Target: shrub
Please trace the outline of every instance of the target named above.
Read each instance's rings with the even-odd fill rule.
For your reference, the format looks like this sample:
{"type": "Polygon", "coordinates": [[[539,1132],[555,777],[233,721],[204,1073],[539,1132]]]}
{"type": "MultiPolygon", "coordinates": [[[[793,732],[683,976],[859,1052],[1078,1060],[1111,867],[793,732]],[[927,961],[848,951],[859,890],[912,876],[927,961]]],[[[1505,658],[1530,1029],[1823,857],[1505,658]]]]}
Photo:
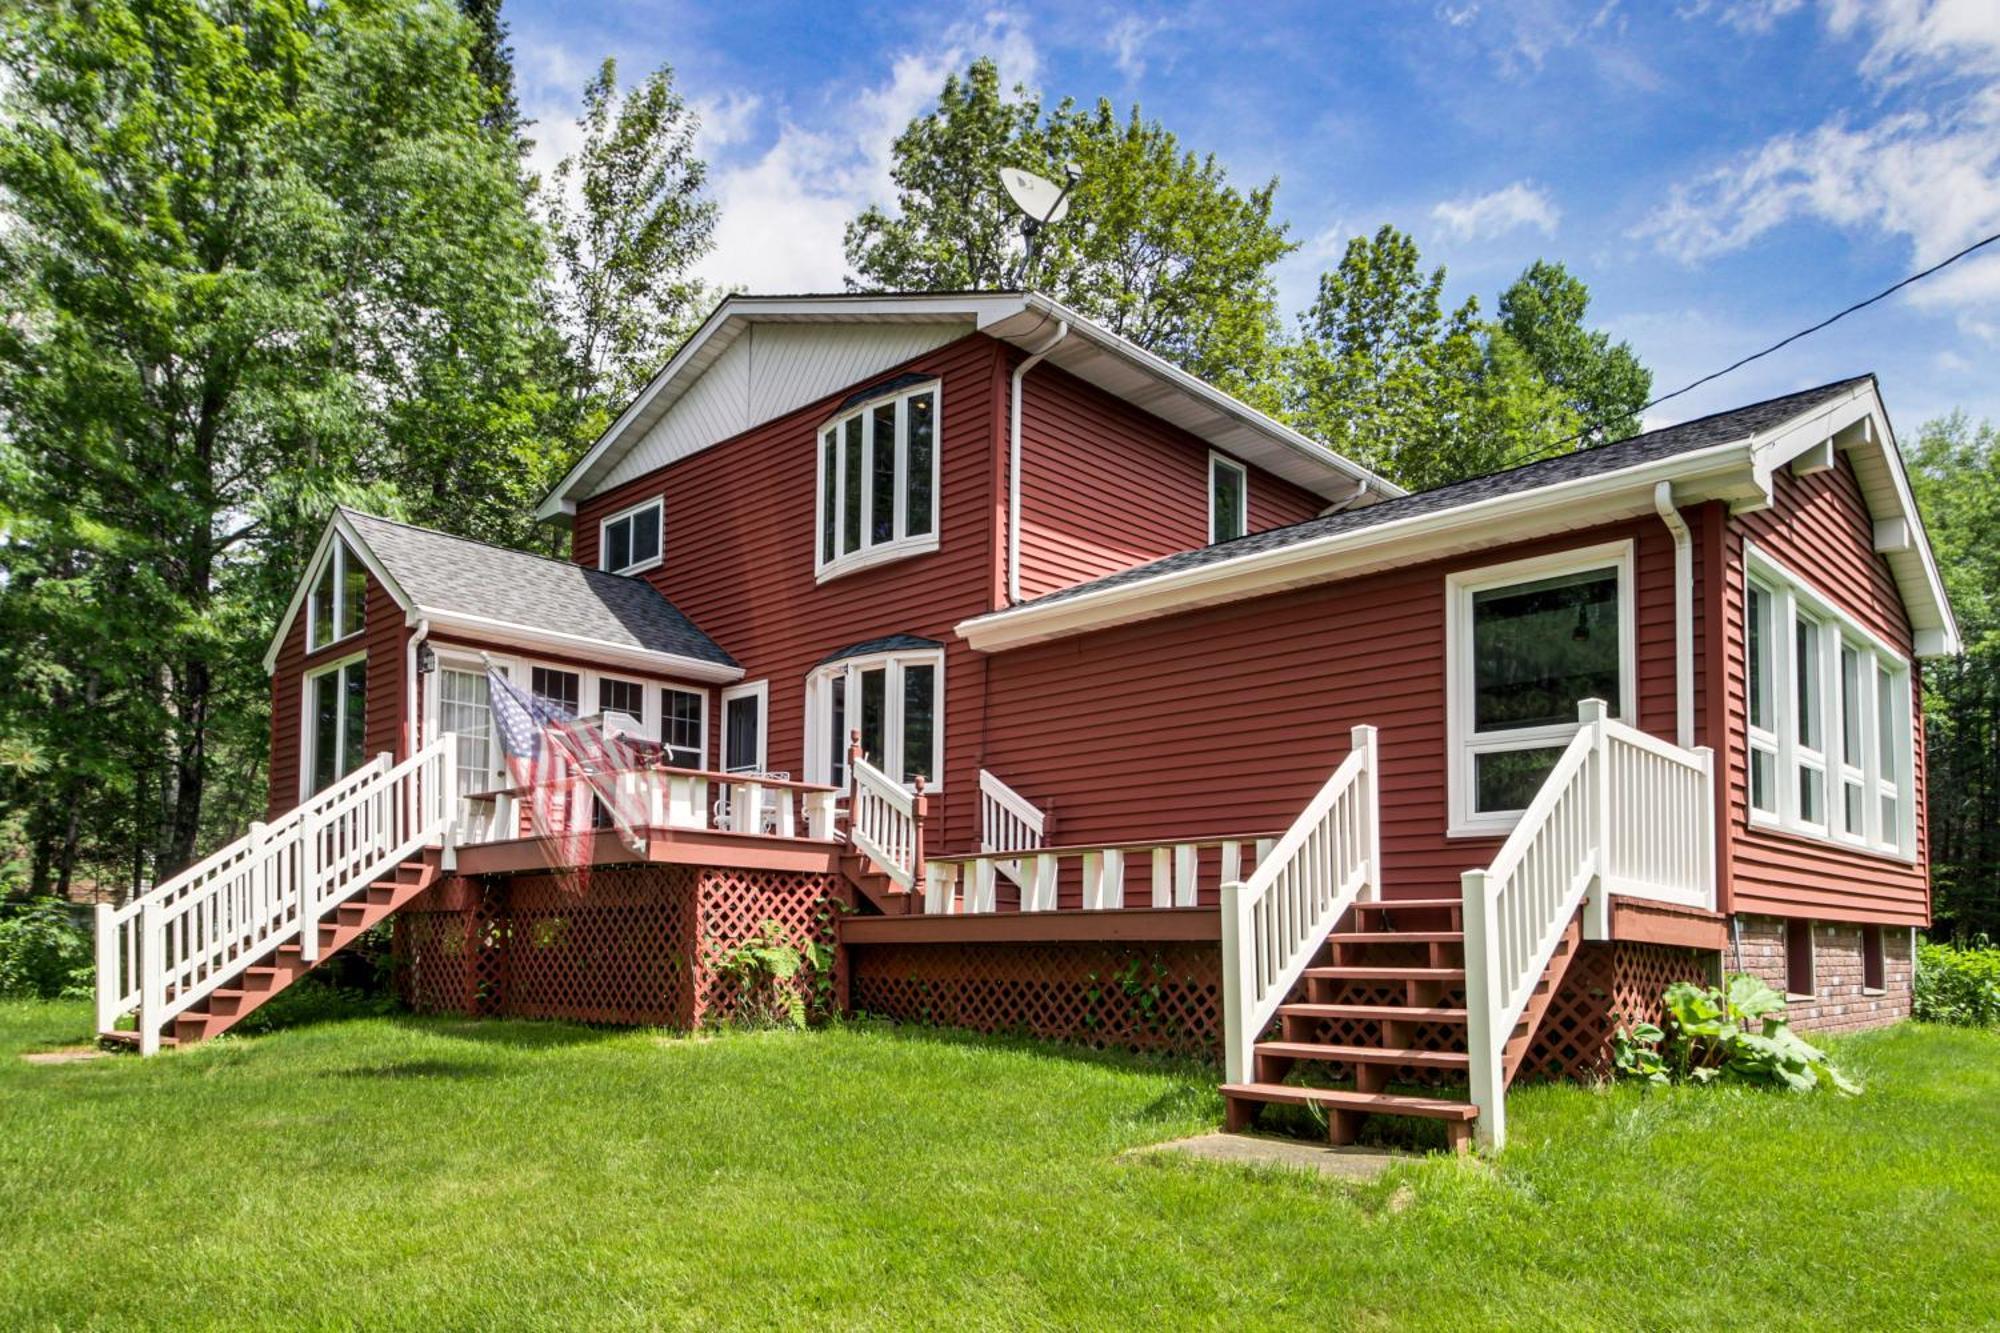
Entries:
{"type": "Polygon", "coordinates": [[[90,934],[76,925],[66,904],[56,897],[34,900],[0,917],[0,996],[38,998],[87,998],[93,993],[93,961],[90,934]]]}
{"type": "Polygon", "coordinates": [[[1797,1035],[1784,1018],[1785,999],[1761,979],[1743,973],[1728,977],[1724,989],[1677,981],[1662,994],[1667,1016],[1666,1029],[1645,1023],[1619,1028],[1614,1039],[1614,1064],[1620,1074],[1662,1084],[1687,1081],[1702,1084],[1720,1079],[1807,1091],[1826,1085],[1849,1095],[1860,1091],[1834,1068],[1826,1054],[1797,1035]]]}
{"type": "Polygon", "coordinates": [[[1918,946],[1913,1015],[1920,1020],[1966,1026],[2000,1026],[2000,952],[1981,936],[1972,947],[1960,948],[1926,941],[1918,946]]]}

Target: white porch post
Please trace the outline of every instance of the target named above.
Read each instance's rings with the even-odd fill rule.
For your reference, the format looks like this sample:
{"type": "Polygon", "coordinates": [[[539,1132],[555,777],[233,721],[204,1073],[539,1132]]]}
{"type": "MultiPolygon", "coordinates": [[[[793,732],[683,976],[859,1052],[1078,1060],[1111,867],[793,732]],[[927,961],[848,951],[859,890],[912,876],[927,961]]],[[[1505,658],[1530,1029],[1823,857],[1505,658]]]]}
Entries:
{"type": "Polygon", "coordinates": [[[1241,880],[1233,880],[1220,886],[1220,906],[1225,1072],[1227,1083],[1240,1084],[1248,1080],[1253,1034],[1247,1032],[1248,1016],[1253,1002],[1243,954],[1249,936],[1248,905],[1241,880]]]}
{"type": "Polygon", "coordinates": [[[117,931],[113,922],[114,910],[108,903],[98,902],[94,907],[94,931],[96,1030],[101,1033],[111,1031],[116,1021],[116,1001],[119,989],[117,931]]]}
{"type": "Polygon", "coordinates": [[[1608,704],[1601,699],[1584,699],[1579,704],[1579,722],[1593,734],[1590,753],[1591,827],[1594,846],[1593,881],[1585,899],[1583,933],[1586,939],[1601,941],[1611,939],[1611,917],[1607,871],[1612,862],[1609,852],[1614,822],[1611,817],[1611,775],[1609,755],[1608,704]]]}
{"type": "Polygon", "coordinates": [[[1467,1021],[1469,1099],[1479,1110],[1475,1131],[1480,1144],[1497,1149],[1505,1143],[1504,1073],[1502,1061],[1504,1035],[1494,1032],[1494,1017],[1499,1006],[1496,990],[1499,969],[1498,940],[1489,917],[1490,901],[1487,870],[1468,870],[1462,874],[1462,903],[1467,1021]]]}
{"type": "Polygon", "coordinates": [[[159,1050],[164,1004],[164,968],[165,930],[158,901],[142,900],[140,916],[140,995],[138,1022],[141,1055],[153,1055],[159,1050]]]}

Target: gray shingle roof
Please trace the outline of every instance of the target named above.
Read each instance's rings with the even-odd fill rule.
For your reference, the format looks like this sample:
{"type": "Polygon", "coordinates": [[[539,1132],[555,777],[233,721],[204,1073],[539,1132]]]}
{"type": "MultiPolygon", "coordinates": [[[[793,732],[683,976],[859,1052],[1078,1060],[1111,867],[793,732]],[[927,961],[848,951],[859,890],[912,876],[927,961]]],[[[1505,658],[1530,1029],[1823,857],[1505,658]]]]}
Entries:
{"type": "Polygon", "coordinates": [[[1872,379],[1862,375],[1591,448],[1359,508],[1178,553],[1047,594],[1020,604],[1022,608],[1048,605],[1090,593],[1270,551],[1321,538],[1623,469],[1749,437],[1779,424],[1872,379]]]}
{"type": "Polygon", "coordinates": [[[939,641],[905,633],[899,633],[863,641],[837,649],[823,657],[816,666],[857,657],[899,651],[933,650],[944,647],[939,641]]]}
{"type": "Polygon", "coordinates": [[[371,552],[415,603],[424,609],[482,617],[531,629],[584,638],[622,647],[670,654],[726,666],[736,666],[734,659],[645,580],[611,573],[342,509],[371,552]]]}

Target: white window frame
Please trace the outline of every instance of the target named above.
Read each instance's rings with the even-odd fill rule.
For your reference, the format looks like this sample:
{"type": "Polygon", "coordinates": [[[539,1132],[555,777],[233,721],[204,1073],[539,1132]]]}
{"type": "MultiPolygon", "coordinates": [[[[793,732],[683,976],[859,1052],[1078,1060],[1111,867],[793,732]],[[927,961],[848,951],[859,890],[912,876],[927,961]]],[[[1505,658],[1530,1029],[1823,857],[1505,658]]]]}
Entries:
{"type": "Polygon", "coordinates": [[[815,519],[811,536],[816,581],[821,583],[851,573],[938,549],[944,514],[940,486],[944,417],[941,380],[932,380],[871,398],[821,423],[813,434],[815,519]],[[846,498],[846,468],[836,466],[834,484],[835,555],[827,559],[824,544],[827,516],[826,444],[829,433],[843,435],[847,421],[862,419],[861,444],[862,452],[861,547],[848,553],[840,550],[846,498]],[[910,536],[907,531],[909,400],[928,394],[932,398],[931,497],[931,532],[910,536]],[[891,539],[871,546],[866,540],[873,527],[873,497],[874,413],[880,406],[893,401],[896,415],[894,510],[891,539]]]}
{"type": "Polygon", "coordinates": [[[306,584],[305,612],[307,652],[311,653],[337,645],[366,632],[365,597],[362,617],[354,630],[344,634],[340,632],[346,606],[347,565],[350,559],[359,560],[351,551],[346,540],[336,532],[322,562],[314,567],[306,584]],[[334,636],[323,641],[317,640],[315,632],[314,597],[321,577],[330,567],[332,575],[331,625],[334,636]]]}
{"type": "MultiPolygon", "coordinates": [[[[709,710],[706,687],[675,679],[616,670],[604,670],[539,657],[489,652],[485,655],[508,680],[531,692],[533,670],[538,667],[573,674],[579,678],[579,714],[586,717],[597,713],[601,681],[612,680],[640,686],[644,714],[640,719],[642,739],[658,742],[662,734],[662,689],[670,688],[703,695],[703,755],[706,764],[709,710]]],[[[438,667],[483,673],[486,667],[477,650],[433,643],[438,667]]],[[[425,740],[441,734],[439,690],[432,684],[424,687],[423,724],[425,740]]],[[[505,761],[497,760],[503,773],[505,761]]]]}
{"type": "Polygon", "coordinates": [[[1228,456],[1211,449],[1208,455],[1208,545],[1231,539],[1216,537],[1217,501],[1217,474],[1219,469],[1230,469],[1238,475],[1238,509],[1237,520],[1238,536],[1249,535],[1249,478],[1247,466],[1228,456]]]}
{"type": "MultiPolygon", "coordinates": [[[[699,736],[698,747],[700,758],[697,769],[707,770],[709,754],[709,691],[704,687],[672,683],[661,683],[652,687],[657,696],[663,696],[665,692],[672,691],[693,696],[700,702],[699,736]]],[[[659,714],[654,735],[664,747],[667,743],[665,737],[666,711],[664,697],[658,697],[655,703],[659,714]]]]}
{"type": "MultiPolygon", "coordinates": [[[[486,665],[475,655],[433,643],[434,669],[424,677],[422,734],[426,741],[442,735],[442,693],[439,683],[442,672],[447,671],[485,676],[486,665]]],[[[506,762],[497,727],[489,721],[489,771],[485,776],[504,789],[509,783],[506,762]]],[[[506,662],[494,659],[504,676],[515,679],[506,662]]],[[[487,788],[475,786],[469,789],[476,792],[487,788]]],[[[489,718],[491,711],[491,702],[489,694],[489,718]]]]}
{"type": "Polygon", "coordinates": [[[1778,665],[1781,655],[1777,642],[1782,601],[1776,588],[1761,578],[1750,577],[1745,580],[1744,615],[1746,758],[1746,802],[1752,810],[1760,809],[1755,804],[1755,767],[1759,754],[1768,760],[1770,769],[1769,797],[1775,805],[1768,813],[1774,820],[1781,805],[1785,771],[1779,738],[1782,691],[1791,683],[1778,676],[1778,665]],[[1768,728],[1750,722],[1752,693],[1755,683],[1752,674],[1750,626],[1750,590],[1753,586],[1763,595],[1768,618],[1760,642],[1767,655],[1764,675],[1767,692],[1765,715],[1768,728]]]}
{"type": "Polygon", "coordinates": [[[1633,542],[1629,539],[1449,574],[1446,578],[1447,776],[1449,837],[1488,837],[1505,834],[1515,828],[1524,811],[1475,811],[1473,807],[1475,766],[1478,755],[1566,745],[1581,727],[1577,721],[1498,732],[1476,732],[1473,715],[1473,598],[1479,592],[1566,575],[1608,569],[1615,571],[1618,591],[1619,665],[1619,698],[1613,702],[1618,718],[1631,723],[1636,709],[1636,616],[1633,586],[1633,542]]]}
{"type": "Polygon", "coordinates": [[[725,687],[720,692],[718,703],[719,748],[716,756],[719,770],[727,772],[727,753],[729,704],[734,699],[753,696],[759,700],[757,744],[757,761],[750,771],[761,773],[769,770],[768,742],[770,726],[769,683],[767,678],[725,687]]]}
{"type": "MultiPolygon", "coordinates": [[[[1908,862],[1915,860],[1915,768],[1910,659],[1764,551],[1746,541],[1744,556],[1744,585],[1756,584],[1769,595],[1772,608],[1773,669],[1778,686],[1774,702],[1776,732],[1748,729],[1745,781],[1750,755],[1760,751],[1777,755],[1776,811],[1747,806],[1748,824],[1908,862]],[[1812,750],[1799,743],[1796,620],[1801,617],[1819,624],[1819,732],[1824,749],[1812,750]],[[1861,766],[1847,765],[1840,751],[1846,729],[1841,653],[1843,646],[1859,654],[1857,694],[1861,766]],[[1808,821],[1801,815],[1797,774],[1803,766],[1822,772],[1823,821],[1808,821]],[[1844,826],[1845,783],[1858,780],[1864,792],[1862,831],[1850,834],[1844,826]],[[1878,692],[1887,684],[1892,734],[1886,739],[1896,775],[1884,778],[1878,692]],[[1886,822],[1881,815],[1883,798],[1895,799],[1895,819],[1886,822]]],[[[1742,667],[1747,692],[1749,669],[1747,629],[1742,667]]]]}
{"type": "MultiPolygon", "coordinates": [[[[299,799],[302,803],[316,794],[311,782],[317,765],[314,698],[315,682],[322,676],[343,672],[346,667],[356,662],[365,662],[368,656],[365,649],[343,655],[337,659],[315,664],[302,674],[300,702],[299,799]]],[[[347,691],[341,688],[337,696],[335,737],[337,745],[344,745],[347,725],[347,691]]],[[[334,782],[368,761],[362,757],[343,772],[337,761],[334,782]]],[[[367,748],[364,717],[363,751],[367,748]]],[[[375,681],[369,680],[368,689],[374,688],[375,681]]]]}
{"type": "Polygon", "coordinates": [[[601,518],[599,525],[599,551],[600,569],[616,574],[635,575],[663,564],[666,538],[663,496],[655,496],[601,518]],[[648,509],[658,510],[658,551],[649,559],[613,569],[607,562],[609,550],[608,532],[613,525],[627,520],[648,509]]]}
{"type": "Polygon", "coordinates": [[[828,725],[832,690],[841,689],[845,716],[850,733],[860,718],[860,676],[865,669],[884,668],[884,753],[877,767],[900,784],[910,785],[903,771],[904,739],[904,670],[909,666],[932,666],[934,675],[932,776],[926,780],[926,792],[937,792],[944,788],[946,682],[944,652],[940,649],[905,649],[841,659],[817,668],[809,676],[806,689],[804,754],[807,782],[831,783],[834,757],[829,749],[828,725]]]}

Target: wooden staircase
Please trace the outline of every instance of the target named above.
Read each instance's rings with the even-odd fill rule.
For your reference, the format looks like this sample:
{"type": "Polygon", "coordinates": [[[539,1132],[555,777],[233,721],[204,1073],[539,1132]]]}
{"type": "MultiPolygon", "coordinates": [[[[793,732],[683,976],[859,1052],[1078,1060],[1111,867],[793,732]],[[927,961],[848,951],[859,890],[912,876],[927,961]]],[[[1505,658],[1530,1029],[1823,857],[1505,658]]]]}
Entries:
{"type": "MultiPolygon", "coordinates": [[[[1391,1115],[1442,1121],[1450,1147],[1463,1152],[1470,1144],[1479,1109],[1462,1095],[1469,1066],[1462,901],[1453,897],[1357,902],[1326,940],[1319,959],[1301,973],[1304,996],[1277,1006],[1278,1038],[1255,1043],[1251,1081],[1223,1085],[1229,1131],[1245,1132],[1267,1104],[1310,1105],[1325,1114],[1331,1143],[1352,1144],[1369,1115],[1391,1115]],[[1392,1085],[1424,1086],[1423,1093],[1391,1091],[1392,1085]],[[1311,1081],[1291,1081],[1294,1075],[1316,1075],[1311,1081]],[[1350,1087],[1323,1086],[1334,1080],[1351,1083],[1350,1087]]],[[[1510,1080],[1579,946],[1581,924],[1572,920],[1505,1048],[1505,1076],[1510,1080]]]]}
{"type": "MultiPolygon", "coordinates": [[[[284,944],[242,970],[229,987],[215,989],[174,1018],[171,1031],[160,1036],[161,1047],[186,1046],[224,1033],[304,976],[319,967],[434,884],[441,874],[439,851],[427,848],[394,867],[390,872],[333,909],[330,919],[319,924],[318,958],[306,962],[298,942],[284,944]]],[[[139,1039],[136,1031],[101,1032],[100,1039],[110,1045],[138,1047],[139,1039]]]]}
{"type": "Polygon", "coordinates": [[[899,886],[873,857],[847,843],[842,846],[839,864],[840,873],[861,900],[883,915],[903,915],[919,911],[920,896],[899,886]]]}

